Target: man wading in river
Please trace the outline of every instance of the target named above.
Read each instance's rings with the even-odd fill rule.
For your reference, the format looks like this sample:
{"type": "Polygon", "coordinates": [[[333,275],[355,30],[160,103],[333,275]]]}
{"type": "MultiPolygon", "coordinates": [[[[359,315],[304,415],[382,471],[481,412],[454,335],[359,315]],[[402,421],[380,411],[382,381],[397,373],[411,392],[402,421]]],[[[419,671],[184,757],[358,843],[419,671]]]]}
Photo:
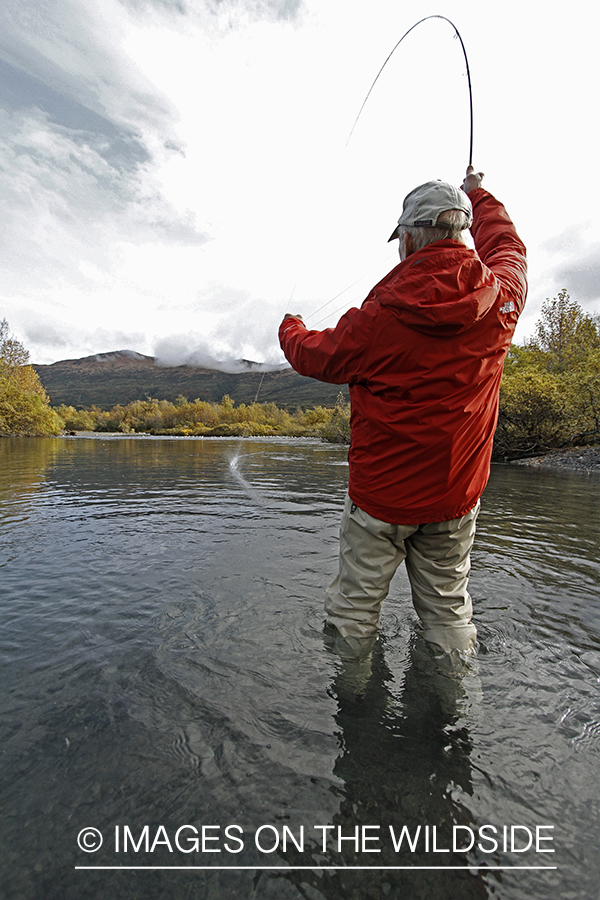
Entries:
{"type": "Polygon", "coordinates": [[[399,241],[400,263],[372,289],[360,309],[350,309],[332,330],[307,330],[300,316],[286,315],[278,333],[286,357],[298,373],[335,384],[349,383],[351,400],[351,445],[349,453],[349,486],[341,525],[339,573],[326,593],[327,620],[352,647],[371,643],[379,628],[380,609],[398,565],[405,560],[423,638],[446,651],[473,652],[477,641],[467,580],[480,498],[488,479],[503,363],[526,296],[526,250],[503,206],[481,186],[483,175],[469,166],[462,190],[441,181],[425,183],[405,197],[402,214],[390,239],[399,241]],[[462,235],[470,227],[476,250],[466,247],[462,235]]]}

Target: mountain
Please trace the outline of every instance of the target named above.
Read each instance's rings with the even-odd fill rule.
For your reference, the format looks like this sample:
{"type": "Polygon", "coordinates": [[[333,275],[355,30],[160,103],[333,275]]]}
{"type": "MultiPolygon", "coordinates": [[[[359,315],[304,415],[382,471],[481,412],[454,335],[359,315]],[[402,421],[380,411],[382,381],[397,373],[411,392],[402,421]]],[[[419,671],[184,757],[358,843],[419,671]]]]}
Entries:
{"type": "Polygon", "coordinates": [[[244,371],[228,373],[213,369],[191,366],[168,367],[158,364],[155,358],[127,350],[123,350],[75,359],[59,361],[50,365],[34,365],[53,406],[64,404],[80,408],[95,405],[106,410],[117,404],[126,404],[134,400],[152,398],[174,401],[178,396],[215,402],[219,402],[226,393],[237,403],[251,404],[258,395],[258,402],[274,402],[281,407],[309,407],[318,405],[333,406],[340,391],[348,398],[347,386],[332,385],[299,375],[290,368],[268,371],[260,364],[242,360],[238,364],[244,371]]]}

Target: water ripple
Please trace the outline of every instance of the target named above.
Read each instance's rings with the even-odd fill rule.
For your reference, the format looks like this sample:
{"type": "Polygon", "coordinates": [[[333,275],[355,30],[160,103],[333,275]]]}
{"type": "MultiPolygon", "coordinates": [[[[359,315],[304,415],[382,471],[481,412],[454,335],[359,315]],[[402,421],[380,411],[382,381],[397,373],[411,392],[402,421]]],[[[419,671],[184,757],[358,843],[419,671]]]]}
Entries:
{"type": "MultiPolygon", "coordinates": [[[[465,672],[444,672],[418,640],[407,577],[399,572],[383,610],[383,634],[371,657],[354,668],[331,651],[323,634],[323,593],[337,566],[337,534],[346,485],[346,449],[292,441],[170,441],[98,438],[1,443],[0,476],[2,725],[4,780],[1,798],[8,824],[0,840],[2,873],[31,870],[31,859],[42,860],[39,885],[21,878],[10,900],[97,896],[97,882],[73,882],[73,833],[85,826],[238,822],[249,829],[263,823],[336,823],[348,830],[360,824],[555,824],[558,870],[551,876],[503,873],[501,884],[488,872],[457,882],[410,874],[412,881],[353,882],[327,877],[307,887],[285,879],[282,897],[321,896],[412,896],[529,898],[592,896],[597,861],[598,761],[600,750],[600,508],[598,482],[526,469],[495,468],[484,497],[470,582],[480,640],[479,658],[465,672]]],[[[201,883],[122,882],[119,897],[199,896],[280,898],[264,881],[217,882],[213,872],[201,883]]],[[[505,859],[499,854],[479,861],[497,864],[505,859]]]]}

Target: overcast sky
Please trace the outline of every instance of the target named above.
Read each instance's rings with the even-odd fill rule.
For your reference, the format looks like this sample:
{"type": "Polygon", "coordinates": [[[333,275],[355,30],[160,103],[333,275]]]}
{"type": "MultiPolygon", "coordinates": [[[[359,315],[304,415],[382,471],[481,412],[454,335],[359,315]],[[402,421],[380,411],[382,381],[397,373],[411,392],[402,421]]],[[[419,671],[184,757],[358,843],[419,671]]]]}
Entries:
{"type": "Polygon", "coordinates": [[[598,216],[598,43],[600,8],[597,3],[483,2],[472,0],[402,3],[397,0],[72,0],[2,0],[0,15],[0,194],[3,205],[0,259],[0,312],[38,364],[126,348],[174,362],[242,358],[273,363],[282,361],[276,330],[285,311],[301,312],[312,326],[332,326],[347,307],[360,304],[373,284],[397,262],[396,248],[386,243],[407,192],[425,179],[440,178],[460,185],[469,156],[468,88],[462,51],[450,25],[438,19],[423,23],[403,42],[381,76],[347,147],[348,134],[371,82],[396,41],[420,17],[440,13],[450,18],[461,32],[469,57],[474,96],[474,165],[486,173],[486,187],[504,202],[530,251],[530,296],[516,340],[532,332],[542,301],[564,288],[589,312],[600,313],[600,220],[598,216]]]}

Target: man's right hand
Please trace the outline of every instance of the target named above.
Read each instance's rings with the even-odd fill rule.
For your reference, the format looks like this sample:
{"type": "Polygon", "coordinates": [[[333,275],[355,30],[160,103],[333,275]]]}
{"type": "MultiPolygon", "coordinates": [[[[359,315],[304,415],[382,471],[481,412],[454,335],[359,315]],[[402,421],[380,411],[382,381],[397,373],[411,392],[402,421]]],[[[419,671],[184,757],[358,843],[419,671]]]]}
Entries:
{"type": "Polygon", "coordinates": [[[468,165],[466,172],[466,176],[462,185],[461,186],[462,190],[467,194],[474,189],[482,187],[482,183],[484,176],[484,172],[475,173],[472,165],[468,165]]]}

